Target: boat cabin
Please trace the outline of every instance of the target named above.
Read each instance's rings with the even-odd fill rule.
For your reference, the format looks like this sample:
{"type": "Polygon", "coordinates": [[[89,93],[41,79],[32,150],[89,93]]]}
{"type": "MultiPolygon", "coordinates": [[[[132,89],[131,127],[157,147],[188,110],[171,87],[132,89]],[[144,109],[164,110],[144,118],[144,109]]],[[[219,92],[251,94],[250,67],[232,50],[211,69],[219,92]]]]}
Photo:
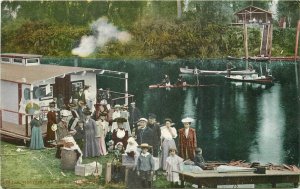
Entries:
{"type": "Polygon", "coordinates": [[[129,96],[127,92],[128,82],[128,73],[108,70],[90,68],[63,66],[45,64],[41,64],[41,55],[27,54],[18,54],[6,53],[1,55],[1,62],[0,66],[1,70],[1,92],[0,125],[0,133],[14,138],[28,140],[31,133],[29,124],[33,116],[32,115],[35,110],[40,110],[42,114],[41,116],[44,122],[43,133],[46,132],[47,115],[49,102],[56,101],[58,106],[58,101],[61,100],[66,107],[79,88],[83,88],[85,86],[90,86],[89,91],[94,103],[96,103],[97,91],[97,81],[101,82],[101,78],[97,78],[106,74],[114,74],[124,81],[125,79],[125,93],[118,93],[124,96],[122,98],[124,104],[127,104],[129,96]]]}

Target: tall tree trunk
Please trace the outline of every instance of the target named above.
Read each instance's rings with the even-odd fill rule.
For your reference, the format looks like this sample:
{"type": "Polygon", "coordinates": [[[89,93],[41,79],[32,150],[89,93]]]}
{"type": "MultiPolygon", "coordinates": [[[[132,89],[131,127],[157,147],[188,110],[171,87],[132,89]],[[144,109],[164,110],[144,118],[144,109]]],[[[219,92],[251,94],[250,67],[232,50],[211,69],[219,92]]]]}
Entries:
{"type": "Polygon", "coordinates": [[[182,9],[181,4],[181,0],[177,0],[177,18],[180,19],[182,15],[182,9]]]}

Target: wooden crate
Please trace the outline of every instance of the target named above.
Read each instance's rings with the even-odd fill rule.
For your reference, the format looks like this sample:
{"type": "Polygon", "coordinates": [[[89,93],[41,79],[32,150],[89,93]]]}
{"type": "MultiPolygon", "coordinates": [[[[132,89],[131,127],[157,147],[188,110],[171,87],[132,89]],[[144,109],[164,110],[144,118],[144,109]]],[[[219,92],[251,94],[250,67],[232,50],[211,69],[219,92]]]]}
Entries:
{"type": "MultiPolygon", "coordinates": [[[[85,164],[80,164],[75,166],[75,175],[84,176],[86,176],[94,174],[96,171],[96,162],[91,162],[93,163],[85,164]]],[[[102,166],[101,164],[97,162],[98,171],[97,175],[98,174],[100,177],[102,173],[102,166]]]]}

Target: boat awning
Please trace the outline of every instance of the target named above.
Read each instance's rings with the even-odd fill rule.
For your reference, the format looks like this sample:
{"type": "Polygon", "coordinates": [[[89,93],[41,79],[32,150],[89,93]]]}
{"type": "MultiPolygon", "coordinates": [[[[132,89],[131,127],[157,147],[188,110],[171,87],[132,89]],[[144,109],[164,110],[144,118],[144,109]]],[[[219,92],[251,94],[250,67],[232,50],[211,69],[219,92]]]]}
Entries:
{"type": "Polygon", "coordinates": [[[70,74],[79,74],[85,72],[93,72],[96,74],[102,74],[105,72],[103,71],[110,72],[115,72],[115,71],[104,70],[91,68],[73,67],[68,66],[48,65],[25,66],[11,64],[0,63],[1,75],[1,80],[14,82],[19,83],[32,84],[36,84],[43,81],[70,74]]]}

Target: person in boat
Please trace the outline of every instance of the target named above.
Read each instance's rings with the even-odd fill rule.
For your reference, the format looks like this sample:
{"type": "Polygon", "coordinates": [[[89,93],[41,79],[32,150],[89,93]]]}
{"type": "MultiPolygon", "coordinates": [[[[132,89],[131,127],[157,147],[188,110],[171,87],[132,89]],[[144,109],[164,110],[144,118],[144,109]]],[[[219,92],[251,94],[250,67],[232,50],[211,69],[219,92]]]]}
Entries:
{"type": "Polygon", "coordinates": [[[169,77],[166,73],[161,83],[162,86],[170,86],[171,85],[169,77]]]}
{"type": "Polygon", "coordinates": [[[176,83],[176,86],[185,86],[186,85],[186,81],[184,80],[183,76],[179,76],[176,83]]]}
{"type": "Polygon", "coordinates": [[[252,71],[253,70],[253,66],[251,65],[249,65],[248,68],[249,71],[252,71]]]}
{"type": "Polygon", "coordinates": [[[232,64],[230,63],[227,64],[227,70],[226,68],[227,72],[227,77],[230,77],[231,74],[232,64]]]}

